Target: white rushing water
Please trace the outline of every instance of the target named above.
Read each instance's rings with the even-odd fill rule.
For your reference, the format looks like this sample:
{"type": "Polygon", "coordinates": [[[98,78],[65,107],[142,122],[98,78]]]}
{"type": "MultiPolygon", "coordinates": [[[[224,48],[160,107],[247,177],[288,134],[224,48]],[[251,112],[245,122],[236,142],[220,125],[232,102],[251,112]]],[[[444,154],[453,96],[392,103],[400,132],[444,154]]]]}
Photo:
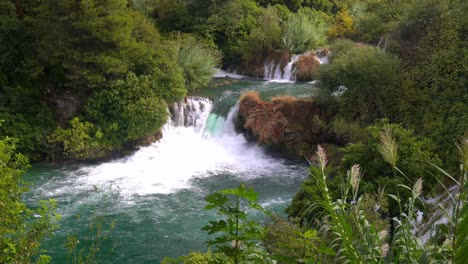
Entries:
{"type": "Polygon", "coordinates": [[[214,75],[213,74],[213,78],[224,78],[239,79],[243,79],[247,78],[246,76],[238,74],[235,72],[230,72],[219,69],[216,69],[216,71],[214,75]]]}
{"type": "Polygon", "coordinates": [[[248,143],[243,136],[235,132],[233,121],[237,113],[237,106],[232,107],[226,118],[210,113],[213,106],[210,100],[200,97],[189,98],[184,102],[176,103],[171,107],[172,119],[163,127],[163,139],[147,147],[143,147],[130,157],[93,166],[85,166],[70,172],[69,183],[58,188],[48,187],[51,197],[56,196],[79,189],[88,189],[93,186],[103,189],[113,186],[118,186],[120,194],[129,199],[134,195],[165,194],[172,193],[180,189],[189,188],[193,179],[202,178],[224,173],[234,174],[240,177],[255,177],[259,175],[267,175],[274,171],[288,170],[287,166],[281,161],[268,156],[257,146],[248,143]]]}
{"type": "Polygon", "coordinates": [[[282,70],[281,67],[280,63],[273,61],[269,63],[264,65],[264,79],[269,81],[278,82],[294,82],[296,81],[296,77],[295,73],[296,69],[295,64],[301,55],[301,54],[297,55],[293,55],[290,60],[282,70]]]}

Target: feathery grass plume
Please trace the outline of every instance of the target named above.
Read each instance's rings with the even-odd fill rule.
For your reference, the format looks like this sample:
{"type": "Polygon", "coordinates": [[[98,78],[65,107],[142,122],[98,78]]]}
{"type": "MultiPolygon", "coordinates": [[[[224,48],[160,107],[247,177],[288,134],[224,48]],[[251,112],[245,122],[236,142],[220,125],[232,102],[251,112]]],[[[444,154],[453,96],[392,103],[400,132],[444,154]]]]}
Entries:
{"type": "Polygon", "coordinates": [[[356,191],[359,185],[361,179],[360,166],[359,164],[354,164],[349,172],[349,179],[353,192],[357,192],[356,191]]]}
{"type": "Polygon", "coordinates": [[[381,230],[378,234],[380,240],[384,240],[388,237],[389,233],[386,229],[382,229],[384,230],[381,230]]]}
{"type": "Polygon", "coordinates": [[[392,134],[391,127],[387,125],[386,125],[380,135],[380,139],[381,143],[378,147],[378,149],[381,154],[386,162],[387,162],[393,167],[391,168],[395,168],[398,158],[398,146],[395,139],[394,139],[392,134]]]}
{"type": "Polygon", "coordinates": [[[388,243],[385,243],[385,245],[384,243],[380,249],[380,252],[381,256],[385,258],[387,255],[389,251],[389,247],[390,248],[388,243]]]}
{"type": "Polygon", "coordinates": [[[419,178],[414,185],[412,191],[413,198],[414,200],[418,198],[421,195],[422,191],[423,182],[422,178],[419,178]]]}
{"type": "Polygon", "coordinates": [[[319,145],[317,147],[316,158],[318,162],[320,168],[323,170],[326,166],[328,162],[326,154],[324,149],[319,145]]]}

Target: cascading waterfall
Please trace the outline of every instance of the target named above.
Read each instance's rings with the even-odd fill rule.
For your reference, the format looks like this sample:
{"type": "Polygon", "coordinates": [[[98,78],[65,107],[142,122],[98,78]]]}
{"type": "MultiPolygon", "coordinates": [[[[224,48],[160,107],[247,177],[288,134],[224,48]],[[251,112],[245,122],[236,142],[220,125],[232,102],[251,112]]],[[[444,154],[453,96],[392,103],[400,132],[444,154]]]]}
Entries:
{"type": "Polygon", "coordinates": [[[174,103],[170,109],[172,125],[177,126],[183,126],[187,127],[192,126],[198,130],[202,129],[205,123],[206,119],[210,112],[212,108],[212,103],[208,98],[198,97],[194,97],[192,98],[188,98],[183,101],[174,103]]]}
{"type": "Polygon", "coordinates": [[[295,64],[301,55],[293,55],[290,61],[285,67],[283,72],[283,76],[282,79],[293,81],[296,81],[296,77],[295,75],[296,69],[295,64]]]}
{"type": "MultiPolygon", "coordinates": [[[[296,64],[301,56],[310,54],[309,52],[303,54],[293,55],[290,60],[282,70],[281,67],[281,63],[276,63],[278,62],[273,61],[264,65],[264,79],[269,81],[278,82],[296,82],[296,73],[297,69],[296,64]]],[[[320,64],[324,64],[328,63],[328,59],[329,55],[328,54],[321,56],[315,55],[315,59],[316,58],[320,64]]],[[[315,54],[321,54],[321,51],[316,51],[315,54]]]]}
{"type": "Polygon", "coordinates": [[[297,55],[293,55],[290,60],[282,70],[281,67],[280,63],[277,63],[274,61],[264,65],[264,79],[271,81],[280,81],[278,82],[284,81],[288,82],[292,81],[293,82],[296,80],[295,73],[296,68],[294,66],[297,61],[301,55],[297,55]]]}
{"type": "MultiPolygon", "coordinates": [[[[33,168],[30,172],[30,180],[35,183],[27,198],[31,202],[40,199],[55,199],[58,203],[59,212],[62,214],[61,227],[49,241],[46,247],[56,263],[65,263],[67,259],[66,252],[59,246],[63,244],[68,234],[79,232],[80,241],[88,236],[89,219],[94,215],[104,215],[107,221],[116,220],[116,228],[111,233],[113,238],[120,240],[115,249],[103,259],[99,259],[99,263],[143,263],[148,261],[158,263],[166,256],[175,257],[185,254],[191,250],[204,250],[206,234],[199,229],[215,216],[204,210],[204,198],[216,190],[235,187],[241,182],[261,193],[259,203],[277,213],[281,213],[297,189],[307,172],[307,168],[301,164],[293,164],[267,156],[259,147],[248,143],[243,136],[235,132],[233,122],[237,115],[238,105],[233,106],[226,114],[213,113],[214,105],[211,100],[201,97],[189,97],[182,102],[176,103],[170,107],[171,118],[163,128],[163,138],[157,142],[142,148],[129,157],[94,165],[78,165],[74,167],[46,168],[33,168]]],[[[232,99],[217,99],[216,104],[222,104],[224,109],[232,104],[232,99]]],[[[102,252],[108,252],[108,248],[102,248],[102,252]]]]}
{"type": "Polygon", "coordinates": [[[97,166],[85,166],[73,172],[73,184],[57,189],[58,195],[68,191],[75,186],[119,186],[121,194],[130,200],[133,195],[143,195],[159,193],[172,193],[178,190],[190,187],[190,182],[193,178],[204,177],[224,171],[234,172],[238,175],[260,175],[269,174],[272,170],[280,168],[287,169],[283,162],[269,157],[258,147],[247,142],[243,136],[235,132],[233,121],[236,115],[237,106],[232,107],[226,117],[211,113],[214,104],[208,99],[201,97],[188,97],[185,101],[176,103],[170,107],[171,118],[163,128],[163,138],[149,146],[142,148],[131,156],[126,158],[101,164],[97,166]]]}

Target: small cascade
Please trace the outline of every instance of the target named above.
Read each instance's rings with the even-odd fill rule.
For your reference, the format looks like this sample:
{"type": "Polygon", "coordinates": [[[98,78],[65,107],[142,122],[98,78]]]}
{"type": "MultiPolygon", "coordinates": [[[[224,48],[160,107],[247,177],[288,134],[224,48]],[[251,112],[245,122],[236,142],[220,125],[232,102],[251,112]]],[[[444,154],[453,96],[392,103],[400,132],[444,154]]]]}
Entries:
{"type": "Polygon", "coordinates": [[[239,79],[244,79],[247,77],[243,75],[237,73],[237,70],[231,71],[227,70],[225,71],[221,69],[216,69],[216,71],[214,75],[213,74],[213,78],[222,78],[239,79]]]}
{"type": "Polygon", "coordinates": [[[323,56],[316,56],[316,58],[320,63],[321,64],[328,64],[329,60],[329,54],[328,56],[329,52],[327,55],[323,56]]]}
{"type": "MultiPolygon", "coordinates": [[[[296,78],[297,70],[297,63],[301,56],[305,55],[309,55],[310,53],[301,54],[293,55],[288,63],[282,69],[280,62],[273,61],[264,65],[264,79],[269,81],[280,82],[294,82],[298,79],[296,78]]],[[[316,56],[317,60],[322,64],[328,62],[328,56],[320,57],[316,56]]]]}
{"type": "Polygon", "coordinates": [[[269,80],[280,80],[282,79],[281,66],[275,62],[274,61],[272,62],[264,65],[264,79],[269,80]]]}
{"type": "Polygon", "coordinates": [[[286,80],[295,81],[296,81],[296,77],[295,75],[296,69],[295,65],[301,55],[293,55],[290,61],[285,67],[283,71],[283,75],[282,79],[286,80]]]}
{"type": "Polygon", "coordinates": [[[331,53],[328,49],[322,49],[320,50],[316,50],[315,53],[316,54],[316,58],[320,63],[321,64],[328,64],[329,62],[329,57],[331,53]]]}
{"type": "Polygon", "coordinates": [[[174,103],[169,109],[171,116],[172,125],[176,127],[180,126],[187,127],[194,127],[199,131],[203,130],[206,120],[212,108],[212,102],[208,98],[200,97],[188,97],[183,101],[174,103]]]}
{"type": "Polygon", "coordinates": [[[423,243],[425,243],[434,236],[436,235],[438,225],[450,223],[448,222],[452,221],[448,219],[447,216],[438,206],[445,208],[449,216],[453,214],[453,204],[452,197],[456,197],[459,189],[456,184],[449,189],[447,193],[442,194],[427,200],[423,200],[426,207],[432,208],[428,213],[427,217],[424,217],[421,212],[421,216],[416,225],[417,234],[423,243]]]}

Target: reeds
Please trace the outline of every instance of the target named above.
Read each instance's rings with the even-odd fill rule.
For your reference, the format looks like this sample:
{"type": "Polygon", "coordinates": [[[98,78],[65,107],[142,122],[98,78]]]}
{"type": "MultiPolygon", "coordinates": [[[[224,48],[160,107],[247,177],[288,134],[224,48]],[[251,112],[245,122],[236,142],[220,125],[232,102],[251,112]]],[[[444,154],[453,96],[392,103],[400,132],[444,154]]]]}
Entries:
{"type": "MultiPolygon", "coordinates": [[[[379,230],[369,219],[362,207],[359,189],[361,178],[360,165],[354,164],[348,172],[348,184],[342,184],[341,188],[342,198],[335,200],[331,200],[326,181],[327,177],[325,173],[327,164],[327,157],[325,151],[319,146],[316,153],[317,169],[312,169],[312,175],[321,193],[321,198],[308,208],[322,207],[324,214],[319,216],[324,220],[319,223],[321,230],[329,240],[328,246],[336,252],[334,262],[341,263],[463,263],[468,257],[468,209],[466,205],[468,190],[467,186],[468,142],[465,138],[459,148],[460,152],[461,170],[460,180],[457,180],[441,168],[433,165],[437,169],[453,180],[458,189],[457,195],[453,195],[446,189],[452,201],[452,208],[441,208],[447,218],[447,224],[441,229],[444,230],[442,241],[434,239],[424,242],[416,235],[417,211],[416,202],[422,198],[423,180],[419,179],[410,187],[401,183],[397,187],[409,190],[412,195],[404,202],[398,194],[388,194],[388,196],[396,201],[401,209],[400,214],[390,219],[394,226],[391,235],[387,229],[379,230]]],[[[397,144],[389,129],[385,129],[381,136],[381,144],[379,149],[384,159],[395,169],[395,173],[400,173],[396,165],[398,159],[397,144]]]]}

